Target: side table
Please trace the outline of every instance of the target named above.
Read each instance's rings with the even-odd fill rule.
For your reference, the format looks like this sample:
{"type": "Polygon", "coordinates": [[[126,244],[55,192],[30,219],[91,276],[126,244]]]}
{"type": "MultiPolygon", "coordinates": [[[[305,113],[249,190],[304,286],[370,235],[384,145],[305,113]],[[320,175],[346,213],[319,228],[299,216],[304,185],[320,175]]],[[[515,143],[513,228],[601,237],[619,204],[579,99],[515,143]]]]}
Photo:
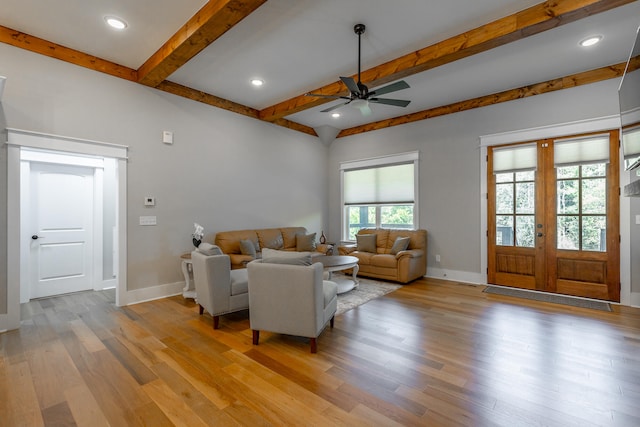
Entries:
{"type": "Polygon", "coordinates": [[[195,286],[192,278],[193,270],[192,266],[191,253],[185,253],[180,256],[181,260],[181,266],[182,272],[184,276],[185,282],[185,286],[183,289],[183,298],[189,298],[196,299],[196,295],[195,286]]]}

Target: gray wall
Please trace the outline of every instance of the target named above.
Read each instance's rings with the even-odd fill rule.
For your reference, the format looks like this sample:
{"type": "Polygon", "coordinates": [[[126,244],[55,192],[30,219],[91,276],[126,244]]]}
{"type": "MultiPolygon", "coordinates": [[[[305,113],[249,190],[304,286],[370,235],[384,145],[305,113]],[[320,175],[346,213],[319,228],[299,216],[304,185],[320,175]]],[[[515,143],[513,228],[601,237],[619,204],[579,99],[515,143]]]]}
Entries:
{"type": "MultiPolygon", "coordinates": [[[[480,222],[480,156],[478,137],[485,135],[617,114],[617,79],[336,140],[328,149],[311,137],[94,72],[5,45],[0,44],[0,74],[8,77],[3,102],[6,125],[10,127],[122,144],[130,147],[128,191],[128,271],[129,289],[137,289],[182,280],[177,256],[191,249],[190,238],[194,221],[203,224],[208,242],[220,230],[288,225],[301,225],[318,232],[323,228],[329,241],[340,240],[340,213],[339,162],[417,150],[421,152],[420,171],[420,226],[429,230],[428,264],[433,267],[436,252],[443,258],[438,268],[479,274],[485,267],[480,262],[480,234],[485,225],[480,222]],[[158,226],[141,228],[137,223],[140,215],[157,215],[158,226]],[[171,146],[160,143],[162,130],[174,131],[175,143],[171,146]],[[156,208],[146,208],[142,203],[145,196],[156,196],[156,208]]],[[[6,201],[6,150],[4,146],[0,152],[0,198],[6,201]]],[[[6,279],[4,273],[0,275],[0,313],[6,297],[6,279]]],[[[0,237],[6,242],[6,218],[0,214],[0,237]]],[[[640,253],[640,244],[634,239],[631,252],[640,253]]],[[[631,211],[632,222],[640,207],[634,202],[631,211]]],[[[0,269],[6,261],[0,250],[0,269]]]]}
{"type": "Polygon", "coordinates": [[[2,101],[0,98],[0,314],[7,314],[7,288],[8,284],[7,269],[7,253],[8,249],[7,234],[7,211],[6,207],[7,193],[7,147],[4,143],[6,140],[6,121],[2,101]]]}
{"type": "MultiPolygon", "coordinates": [[[[212,241],[216,231],[277,226],[304,226],[312,232],[327,228],[327,178],[326,173],[328,149],[316,138],[185,99],[6,45],[0,43],[0,75],[8,76],[3,101],[7,127],[107,142],[129,146],[127,201],[128,249],[128,290],[182,281],[179,255],[193,249],[191,238],[194,221],[203,225],[206,233],[205,241],[212,241]],[[138,226],[141,215],[157,216],[158,226],[138,226]],[[174,131],[174,145],[162,144],[162,130],[174,131]],[[155,208],[144,207],[144,196],[155,196],[155,208]]],[[[6,145],[0,153],[0,195],[6,203],[6,145]]],[[[6,242],[6,217],[3,209],[0,215],[0,235],[6,242]]],[[[6,300],[7,279],[0,279],[0,304],[6,300]]],[[[6,263],[6,257],[0,251],[0,262],[6,263]]]]}
{"type": "Polygon", "coordinates": [[[340,239],[340,219],[339,162],[418,150],[420,151],[420,185],[419,226],[428,230],[428,266],[463,272],[480,273],[487,267],[480,260],[481,230],[486,230],[486,224],[480,224],[480,160],[479,137],[499,133],[618,114],[617,89],[619,79],[604,82],[449,115],[405,125],[338,139],[330,146],[329,171],[330,238],[335,240],[340,239]],[[441,264],[435,265],[435,254],[441,254],[441,264]]]}

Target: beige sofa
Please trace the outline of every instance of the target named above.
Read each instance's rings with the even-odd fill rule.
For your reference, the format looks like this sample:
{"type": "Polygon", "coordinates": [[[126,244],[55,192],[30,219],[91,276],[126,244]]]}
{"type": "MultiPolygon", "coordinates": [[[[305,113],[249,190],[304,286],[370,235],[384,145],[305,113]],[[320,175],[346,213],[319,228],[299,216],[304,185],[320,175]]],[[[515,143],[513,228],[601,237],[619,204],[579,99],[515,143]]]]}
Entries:
{"type": "Polygon", "coordinates": [[[359,260],[359,268],[358,275],[394,281],[402,283],[407,283],[426,275],[427,231],[423,229],[414,230],[396,229],[365,229],[360,230],[357,236],[358,244],[341,246],[338,247],[339,254],[356,256],[359,260]],[[401,244],[394,247],[397,237],[408,237],[408,245],[405,250],[401,244]],[[369,237],[375,234],[375,238],[369,237]],[[373,244],[371,239],[376,240],[373,244]]]}
{"type": "Polygon", "coordinates": [[[215,244],[219,246],[223,253],[229,255],[232,269],[246,268],[246,264],[254,259],[260,258],[260,253],[262,248],[266,248],[289,251],[298,251],[311,252],[313,256],[326,255],[331,254],[333,249],[332,245],[317,243],[317,239],[315,239],[315,249],[309,246],[311,236],[307,231],[305,227],[285,227],[279,228],[227,231],[217,233],[215,239],[215,244]],[[241,245],[241,241],[248,241],[253,243],[255,250],[255,254],[251,253],[247,249],[245,244],[241,245]]]}

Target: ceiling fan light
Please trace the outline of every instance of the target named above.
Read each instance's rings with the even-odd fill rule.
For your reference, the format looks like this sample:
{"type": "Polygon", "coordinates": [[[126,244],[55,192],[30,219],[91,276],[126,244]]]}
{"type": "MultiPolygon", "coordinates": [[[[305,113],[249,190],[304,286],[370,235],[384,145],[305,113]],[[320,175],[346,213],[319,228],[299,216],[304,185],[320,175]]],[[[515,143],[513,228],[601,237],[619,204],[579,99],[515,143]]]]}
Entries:
{"type": "Polygon", "coordinates": [[[354,107],[360,109],[367,107],[369,103],[368,102],[367,100],[361,99],[354,99],[350,104],[354,107]]]}

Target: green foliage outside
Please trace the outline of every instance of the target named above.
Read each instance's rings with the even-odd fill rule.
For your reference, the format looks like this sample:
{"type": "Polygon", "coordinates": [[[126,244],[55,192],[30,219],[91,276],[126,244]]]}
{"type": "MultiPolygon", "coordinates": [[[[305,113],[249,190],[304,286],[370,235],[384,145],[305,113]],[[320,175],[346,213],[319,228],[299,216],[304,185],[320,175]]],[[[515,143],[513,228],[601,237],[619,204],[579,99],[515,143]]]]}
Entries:
{"type": "MultiPolygon", "coordinates": [[[[605,251],[606,223],[606,164],[594,164],[561,167],[557,168],[557,247],[561,249],[598,251],[605,251]]],[[[496,209],[497,245],[531,247],[535,246],[535,191],[534,172],[502,173],[496,176],[496,209]]]]}

